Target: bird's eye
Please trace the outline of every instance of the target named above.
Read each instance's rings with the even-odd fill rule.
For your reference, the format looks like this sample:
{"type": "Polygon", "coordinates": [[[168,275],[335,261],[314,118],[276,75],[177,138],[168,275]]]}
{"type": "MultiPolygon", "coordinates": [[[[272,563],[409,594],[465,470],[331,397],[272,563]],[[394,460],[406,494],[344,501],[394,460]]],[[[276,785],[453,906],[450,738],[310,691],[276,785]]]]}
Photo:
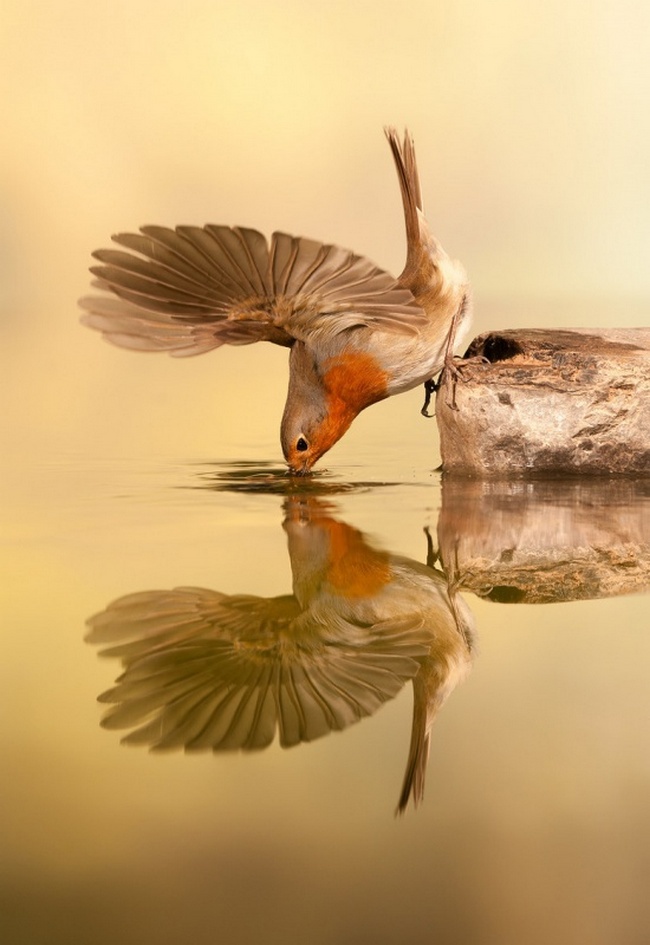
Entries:
{"type": "Polygon", "coordinates": [[[305,438],[301,436],[298,439],[296,443],[296,449],[302,452],[308,450],[309,446],[305,438]]]}

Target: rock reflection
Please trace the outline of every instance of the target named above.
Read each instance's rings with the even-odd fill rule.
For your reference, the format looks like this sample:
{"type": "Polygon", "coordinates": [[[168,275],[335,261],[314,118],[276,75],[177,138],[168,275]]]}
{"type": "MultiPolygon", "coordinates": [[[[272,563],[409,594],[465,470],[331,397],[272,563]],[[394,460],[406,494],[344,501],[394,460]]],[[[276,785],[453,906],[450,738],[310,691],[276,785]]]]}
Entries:
{"type": "Polygon", "coordinates": [[[438,540],[443,567],[462,588],[492,601],[538,603],[598,598],[641,591],[650,586],[650,483],[646,480],[606,479],[483,481],[448,478],[443,480],[442,506],[438,524],[438,540]]]}
{"type": "Polygon", "coordinates": [[[99,698],[112,706],[101,723],[109,729],[132,729],[123,741],[157,750],[217,751],[262,749],[277,735],[283,748],[310,741],[371,715],[412,679],[414,695],[413,720],[407,765],[397,811],[422,800],[432,724],[440,707],[470,667],[474,624],[468,607],[430,555],[426,564],[386,552],[374,546],[363,534],[335,517],[331,506],[315,496],[286,497],[283,526],[286,533],[293,580],[293,594],[272,598],[226,594],[202,588],[186,587],[137,593],[118,599],[89,620],[89,642],[110,646],[101,652],[121,659],[124,669],[115,686],[99,698]]]}

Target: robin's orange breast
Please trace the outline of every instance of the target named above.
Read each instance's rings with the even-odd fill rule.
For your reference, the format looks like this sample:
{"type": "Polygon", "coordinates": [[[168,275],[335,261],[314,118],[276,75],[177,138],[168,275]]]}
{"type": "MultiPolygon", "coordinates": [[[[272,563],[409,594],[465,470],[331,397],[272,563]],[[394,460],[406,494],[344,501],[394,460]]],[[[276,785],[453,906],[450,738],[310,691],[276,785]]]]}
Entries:
{"type": "Polygon", "coordinates": [[[346,352],[325,361],[322,377],[327,407],[327,416],[323,422],[320,433],[322,440],[330,445],[336,442],[352,421],[363,409],[387,397],[389,376],[372,356],[361,352],[346,352]]]}
{"type": "Polygon", "coordinates": [[[387,385],[390,376],[380,367],[374,356],[361,352],[344,352],[325,362],[324,366],[323,381],[327,393],[334,399],[340,399],[358,413],[366,407],[388,396],[387,385]]]}

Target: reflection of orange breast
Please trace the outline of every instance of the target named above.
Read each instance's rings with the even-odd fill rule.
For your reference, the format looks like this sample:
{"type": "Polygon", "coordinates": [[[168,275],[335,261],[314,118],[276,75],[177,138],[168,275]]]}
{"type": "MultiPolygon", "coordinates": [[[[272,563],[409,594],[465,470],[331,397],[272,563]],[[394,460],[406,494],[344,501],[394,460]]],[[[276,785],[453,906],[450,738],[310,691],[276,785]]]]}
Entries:
{"type": "Polygon", "coordinates": [[[373,549],[366,544],[361,533],[345,524],[331,520],[329,524],[330,546],[330,563],[327,569],[326,578],[335,590],[344,597],[353,598],[371,597],[390,581],[390,570],[388,554],[373,549]]]}

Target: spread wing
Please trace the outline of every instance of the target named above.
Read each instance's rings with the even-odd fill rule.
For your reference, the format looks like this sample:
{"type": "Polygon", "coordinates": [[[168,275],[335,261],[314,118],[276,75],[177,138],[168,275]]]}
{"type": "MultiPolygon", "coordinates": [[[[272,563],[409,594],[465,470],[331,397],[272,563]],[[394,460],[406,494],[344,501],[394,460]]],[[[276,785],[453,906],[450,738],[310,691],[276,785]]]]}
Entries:
{"type": "Polygon", "coordinates": [[[90,268],[97,280],[93,285],[109,294],[85,297],[79,302],[85,312],[81,322],[102,332],[108,340],[122,347],[151,351],[167,351],[175,357],[198,354],[224,344],[241,345],[263,340],[285,345],[321,334],[330,335],[362,327],[414,334],[427,320],[408,289],[399,287],[395,279],[366,258],[339,247],[276,232],[269,241],[254,229],[209,225],[203,227],[179,226],[174,229],[155,226],[143,226],[138,234],[119,234],[112,238],[122,249],[99,250],[93,254],[100,264],[90,268]]]}
{"type": "Polygon", "coordinates": [[[420,620],[409,619],[369,626],[340,626],[334,634],[304,611],[293,596],[266,599],[247,595],[227,596],[207,589],[183,587],[168,591],[150,591],[122,597],[89,621],[91,643],[112,644],[103,654],[121,657],[125,670],[115,686],[99,698],[112,705],[101,724],[111,729],[130,728],[124,742],[147,745],[154,749],[183,749],[193,751],[257,750],[269,745],[278,731],[281,746],[288,747],[342,729],[377,710],[386,701],[394,697],[419,668],[418,658],[426,651],[420,620]]]}

